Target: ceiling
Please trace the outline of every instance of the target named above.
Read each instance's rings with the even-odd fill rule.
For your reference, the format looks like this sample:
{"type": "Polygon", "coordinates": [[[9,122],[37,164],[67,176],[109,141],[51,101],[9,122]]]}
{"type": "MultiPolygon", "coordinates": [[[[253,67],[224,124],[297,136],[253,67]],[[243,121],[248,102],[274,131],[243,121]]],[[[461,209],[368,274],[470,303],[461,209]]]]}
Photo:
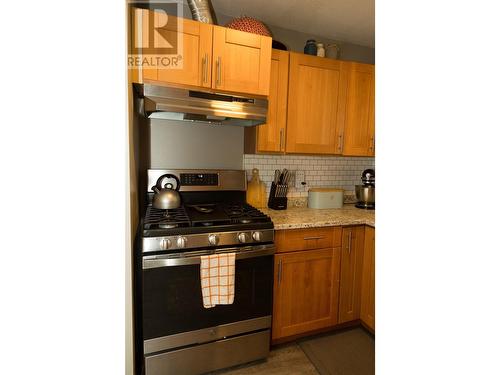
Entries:
{"type": "Polygon", "coordinates": [[[315,35],[330,39],[352,43],[370,47],[375,47],[375,9],[374,0],[248,0],[211,0],[216,13],[220,13],[230,16],[236,17],[244,15],[254,17],[268,24],[315,35]]]}

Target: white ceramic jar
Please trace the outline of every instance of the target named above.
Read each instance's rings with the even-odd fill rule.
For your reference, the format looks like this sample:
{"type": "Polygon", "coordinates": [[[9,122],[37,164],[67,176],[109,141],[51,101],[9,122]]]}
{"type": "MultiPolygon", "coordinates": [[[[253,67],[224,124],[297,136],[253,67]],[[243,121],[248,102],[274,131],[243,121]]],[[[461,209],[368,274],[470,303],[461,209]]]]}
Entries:
{"type": "Polygon", "coordinates": [[[317,43],[317,56],[321,57],[325,57],[325,48],[323,43],[317,43]]]}

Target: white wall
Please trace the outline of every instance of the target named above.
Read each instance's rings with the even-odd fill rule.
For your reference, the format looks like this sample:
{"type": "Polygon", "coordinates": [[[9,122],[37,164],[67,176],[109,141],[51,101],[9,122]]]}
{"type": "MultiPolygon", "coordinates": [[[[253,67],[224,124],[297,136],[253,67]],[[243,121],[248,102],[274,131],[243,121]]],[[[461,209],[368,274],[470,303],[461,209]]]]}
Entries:
{"type": "MultiPolygon", "coordinates": [[[[283,43],[287,46],[290,51],[303,52],[304,45],[308,39],[314,39],[319,42],[323,42],[325,45],[337,43],[341,48],[340,59],[344,60],[375,64],[375,49],[373,48],[354,44],[336,40],[328,39],[320,36],[304,33],[300,31],[288,29],[269,24],[265,24],[270,30],[274,39],[283,43]]],[[[216,16],[218,24],[223,26],[234,18],[216,11],[216,16]]],[[[187,4],[183,7],[183,16],[189,19],[193,18],[187,4]]],[[[327,50],[327,57],[329,57],[330,50],[327,50]]]]}

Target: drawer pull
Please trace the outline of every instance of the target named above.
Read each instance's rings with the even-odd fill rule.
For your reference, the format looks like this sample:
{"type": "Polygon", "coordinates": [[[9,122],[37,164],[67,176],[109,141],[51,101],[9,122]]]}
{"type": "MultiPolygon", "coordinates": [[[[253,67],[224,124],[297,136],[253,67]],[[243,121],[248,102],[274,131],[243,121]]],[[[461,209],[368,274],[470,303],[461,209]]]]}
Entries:
{"type": "Polygon", "coordinates": [[[310,237],[304,237],[304,240],[316,240],[323,239],[326,237],[322,236],[312,236],[310,237]]]}

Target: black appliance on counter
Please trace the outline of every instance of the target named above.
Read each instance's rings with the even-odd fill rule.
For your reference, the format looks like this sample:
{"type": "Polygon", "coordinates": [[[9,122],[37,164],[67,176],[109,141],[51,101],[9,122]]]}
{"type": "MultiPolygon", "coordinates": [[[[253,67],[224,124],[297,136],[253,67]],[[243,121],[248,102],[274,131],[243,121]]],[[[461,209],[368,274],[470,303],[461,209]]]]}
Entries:
{"type": "Polygon", "coordinates": [[[137,374],[199,374],[263,358],[269,354],[273,280],[274,226],[269,217],[246,203],[246,171],[236,170],[152,170],[148,172],[148,204],[138,232],[135,253],[135,313],[137,374]],[[235,296],[233,304],[204,309],[200,281],[200,256],[226,252],[236,252],[235,277],[235,296]],[[165,210],[154,208],[151,204],[154,194],[152,188],[163,174],[174,174],[180,182],[181,207],[165,210]]]}

